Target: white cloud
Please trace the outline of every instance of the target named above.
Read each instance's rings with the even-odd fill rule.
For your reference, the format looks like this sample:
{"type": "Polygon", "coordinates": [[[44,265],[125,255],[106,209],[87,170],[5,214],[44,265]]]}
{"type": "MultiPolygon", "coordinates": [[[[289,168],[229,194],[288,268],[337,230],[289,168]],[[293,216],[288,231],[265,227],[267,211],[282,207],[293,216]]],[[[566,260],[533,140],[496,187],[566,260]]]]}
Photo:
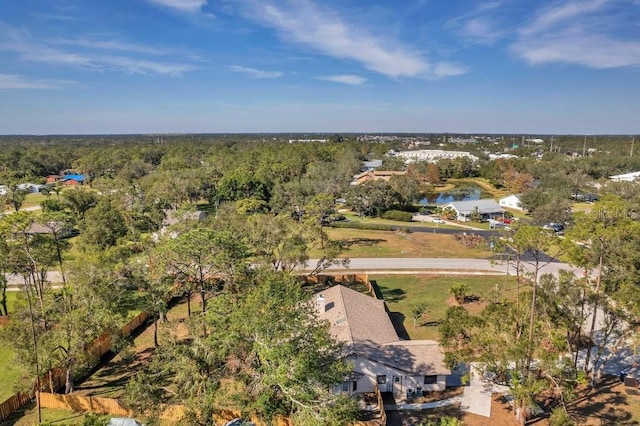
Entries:
{"type": "Polygon", "coordinates": [[[512,46],[513,50],[527,62],[534,65],[553,62],[560,63],[571,63],[599,69],[632,66],[640,66],[640,42],[617,40],[605,35],[580,33],[573,31],[565,31],[547,36],[523,40],[512,46]]]}
{"type": "Polygon", "coordinates": [[[28,80],[21,76],[12,74],[4,74],[0,73],[0,90],[21,90],[25,89],[32,90],[47,90],[60,89],[70,85],[72,82],[60,80],[28,80]]]}
{"type": "Polygon", "coordinates": [[[547,63],[563,63],[580,65],[600,69],[633,66],[640,66],[640,42],[637,38],[629,39],[620,38],[625,32],[626,23],[623,16],[610,0],[572,1],[556,4],[539,12],[532,21],[518,32],[518,38],[510,47],[513,52],[530,64],[535,65],[547,63]]]}
{"type": "Polygon", "coordinates": [[[341,83],[351,85],[355,85],[357,86],[365,84],[368,80],[366,78],[355,75],[335,75],[333,76],[329,76],[319,77],[319,79],[327,81],[341,83]]]}
{"type": "Polygon", "coordinates": [[[566,3],[553,6],[546,9],[540,13],[531,23],[520,30],[520,35],[534,35],[548,30],[555,25],[559,25],[567,22],[571,25],[571,21],[576,19],[583,15],[599,10],[610,1],[608,0],[592,0],[590,1],[570,1],[566,3]]]}
{"type": "Polygon", "coordinates": [[[368,69],[390,77],[435,77],[434,67],[420,51],[388,36],[383,27],[374,29],[367,29],[345,20],[338,12],[319,6],[308,0],[276,4],[270,1],[260,0],[240,0],[241,12],[245,16],[277,31],[281,38],[287,42],[299,44],[325,55],[336,58],[356,61],[368,69]]]}
{"type": "MultiPolygon", "coordinates": [[[[180,77],[186,72],[198,69],[194,64],[186,63],[151,60],[140,57],[142,53],[150,54],[155,53],[160,55],[160,51],[145,46],[113,41],[105,41],[89,42],[80,38],[76,40],[57,40],[57,44],[62,45],[66,44],[83,47],[80,51],[72,51],[51,46],[45,42],[32,41],[25,32],[10,30],[5,32],[4,40],[0,36],[0,51],[8,51],[16,53],[20,60],[51,65],[58,65],[97,70],[113,70],[135,74],[146,74],[167,75],[173,77],[180,77]],[[101,49],[116,50],[123,50],[129,53],[136,53],[136,57],[119,54],[110,55],[97,50],[101,49]]],[[[56,44],[56,40],[51,43],[56,44]]]]}
{"type": "Polygon", "coordinates": [[[208,3],[207,0],[147,0],[151,3],[174,9],[183,12],[198,12],[208,3]]]}
{"type": "Polygon", "coordinates": [[[440,62],[435,65],[433,72],[434,77],[439,78],[457,76],[465,74],[468,72],[467,68],[461,65],[457,64],[444,62],[440,62]]]}
{"type": "Polygon", "coordinates": [[[235,65],[229,67],[233,72],[244,73],[252,78],[261,79],[269,79],[282,77],[285,73],[278,71],[266,71],[260,70],[253,68],[244,67],[235,65]]]}
{"type": "Polygon", "coordinates": [[[493,43],[504,36],[504,32],[496,29],[494,26],[493,22],[486,18],[474,18],[464,22],[462,29],[463,35],[476,43],[485,44],[489,44],[493,43]]]}

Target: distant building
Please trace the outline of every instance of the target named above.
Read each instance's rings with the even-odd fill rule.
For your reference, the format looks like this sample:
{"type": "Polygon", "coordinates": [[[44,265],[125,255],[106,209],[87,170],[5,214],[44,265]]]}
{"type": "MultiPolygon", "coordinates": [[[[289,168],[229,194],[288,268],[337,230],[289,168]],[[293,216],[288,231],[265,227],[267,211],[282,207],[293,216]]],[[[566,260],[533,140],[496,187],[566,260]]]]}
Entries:
{"type": "Polygon", "coordinates": [[[9,191],[9,188],[5,185],[0,185],[0,196],[6,195],[9,191]]]}
{"type": "Polygon", "coordinates": [[[513,159],[520,158],[516,155],[503,153],[498,153],[494,154],[492,153],[488,155],[488,156],[490,160],[505,159],[513,159]]]}
{"type": "Polygon", "coordinates": [[[76,186],[83,185],[85,182],[85,176],[80,174],[69,174],[67,175],[63,175],[61,181],[63,186],[76,186]]]}
{"type": "Polygon", "coordinates": [[[620,182],[625,181],[629,182],[636,181],[639,177],[640,179],[640,171],[636,171],[638,172],[632,172],[618,175],[610,176],[609,179],[613,181],[620,182]]]}
{"type": "Polygon", "coordinates": [[[375,181],[379,180],[388,181],[394,176],[401,176],[406,175],[407,171],[385,171],[373,170],[369,170],[354,176],[351,185],[359,185],[369,181],[375,181]]]}
{"type": "Polygon", "coordinates": [[[362,170],[364,171],[378,168],[382,166],[383,160],[379,159],[376,159],[372,160],[363,162],[362,166],[362,170]]]}
{"type": "Polygon", "coordinates": [[[476,162],[478,158],[469,152],[459,151],[431,150],[417,150],[415,151],[402,151],[393,153],[394,156],[405,160],[405,164],[422,161],[431,162],[436,162],[443,159],[468,158],[476,162]]]}
{"type": "Polygon", "coordinates": [[[32,183],[21,183],[16,186],[17,189],[25,192],[32,193],[36,193],[40,192],[44,187],[45,189],[45,185],[41,185],[32,183]]]}
{"type": "Polygon", "coordinates": [[[514,209],[516,210],[525,211],[521,203],[521,194],[511,194],[498,200],[498,203],[501,207],[514,209]]]}
{"type": "Polygon", "coordinates": [[[536,144],[540,144],[544,143],[544,140],[539,138],[529,138],[531,139],[526,139],[526,142],[534,143],[536,144]]]}
{"type": "Polygon", "coordinates": [[[485,199],[481,200],[475,200],[452,202],[447,204],[442,207],[443,210],[454,210],[456,213],[456,220],[465,222],[466,221],[470,221],[472,216],[478,214],[481,221],[492,219],[496,217],[504,217],[505,211],[494,199],[485,199]]]}
{"type": "Polygon", "coordinates": [[[329,140],[325,139],[292,139],[288,141],[290,144],[293,143],[307,143],[316,142],[325,143],[329,140]]]}

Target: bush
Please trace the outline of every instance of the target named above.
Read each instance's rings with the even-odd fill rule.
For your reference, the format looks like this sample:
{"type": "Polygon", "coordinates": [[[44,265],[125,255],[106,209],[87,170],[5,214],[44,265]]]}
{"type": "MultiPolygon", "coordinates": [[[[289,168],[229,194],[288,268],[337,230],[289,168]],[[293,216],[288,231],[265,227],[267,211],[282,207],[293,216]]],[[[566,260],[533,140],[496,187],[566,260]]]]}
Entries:
{"type": "Polygon", "coordinates": [[[411,221],[413,216],[412,213],[398,210],[391,210],[384,212],[381,217],[384,219],[392,220],[397,221],[409,222],[411,221]]]}

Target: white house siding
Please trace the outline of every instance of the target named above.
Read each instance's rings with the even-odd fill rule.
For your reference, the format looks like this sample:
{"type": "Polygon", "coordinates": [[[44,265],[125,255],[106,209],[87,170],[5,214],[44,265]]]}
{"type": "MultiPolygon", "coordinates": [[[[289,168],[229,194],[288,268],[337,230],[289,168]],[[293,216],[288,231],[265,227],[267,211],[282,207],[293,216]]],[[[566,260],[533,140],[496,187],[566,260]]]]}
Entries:
{"type": "Polygon", "coordinates": [[[354,393],[359,393],[374,392],[377,379],[377,376],[386,375],[386,384],[380,384],[379,387],[381,392],[394,392],[393,384],[395,375],[401,378],[401,383],[397,385],[395,391],[399,394],[406,395],[408,387],[413,391],[420,388],[424,391],[443,391],[446,387],[446,376],[442,375],[437,375],[437,383],[428,385],[424,384],[424,375],[414,376],[408,375],[407,373],[384,364],[379,363],[364,357],[350,356],[345,360],[353,365],[353,371],[364,374],[357,382],[357,389],[354,393]]]}
{"type": "Polygon", "coordinates": [[[523,210],[519,197],[518,197],[514,195],[510,195],[499,200],[499,205],[503,207],[519,210],[523,210]]]}

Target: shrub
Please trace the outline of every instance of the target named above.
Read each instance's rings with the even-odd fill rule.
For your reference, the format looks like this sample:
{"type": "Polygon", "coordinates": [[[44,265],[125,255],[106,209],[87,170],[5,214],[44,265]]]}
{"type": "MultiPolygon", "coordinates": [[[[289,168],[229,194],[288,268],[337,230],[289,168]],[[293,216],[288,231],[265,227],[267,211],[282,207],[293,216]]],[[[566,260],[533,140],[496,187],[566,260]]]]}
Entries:
{"type": "Polygon", "coordinates": [[[480,235],[471,233],[469,234],[465,233],[459,233],[454,235],[454,238],[461,243],[467,248],[483,248],[486,246],[486,242],[484,238],[480,235]]]}
{"type": "Polygon", "coordinates": [[[391,210],[384,212],[381,217],[384,219],[392,220],[397,221],[409,222],[411,221],[413,216],[412,213],[398,210],[391,210]]]}

